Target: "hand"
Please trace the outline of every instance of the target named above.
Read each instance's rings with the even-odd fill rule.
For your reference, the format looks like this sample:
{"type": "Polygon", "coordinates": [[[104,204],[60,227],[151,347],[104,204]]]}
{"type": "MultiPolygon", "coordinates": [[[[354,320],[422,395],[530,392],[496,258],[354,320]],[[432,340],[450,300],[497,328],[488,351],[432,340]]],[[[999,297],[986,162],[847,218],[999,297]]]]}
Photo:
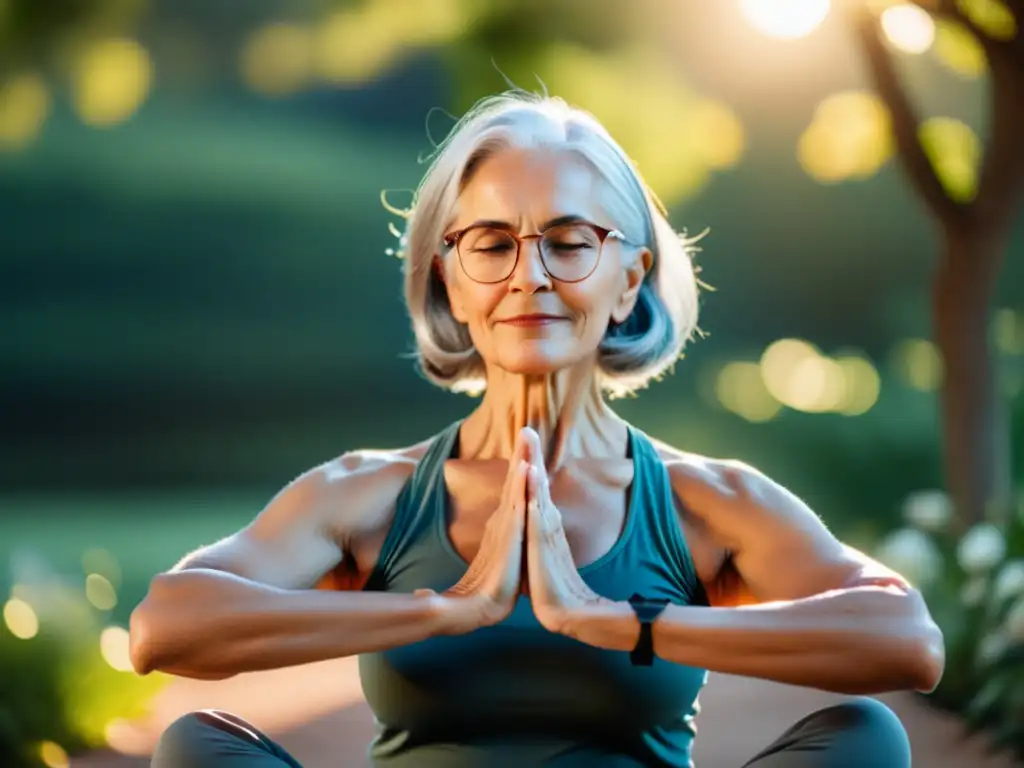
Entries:
{"type": "Polygon", "coordinates": [[[544,463],[543,452],[538,435],[531,429],[524,429],[520,436],[528,469],[526,488],[526,551],[528,587],[534,613],[541,625],[551,632],[568,634],[569,620],[574,611],[610,602],[592,591],[579,574],[566,537],[560,513],[551,499],[548,475],[544,463]]]}
{"type": "MultiPolygon", "coordinates": [[[[480,627],[496,624],[505,619],[514,608],[521,584],[524,541],[527,464],[523,459],[523,450],[518,444],[509,463],[509,467],[498,508],[487,521],[479,549],[461,580],[437,598],[442,627],[441,633],[451,635],[464,634],[480,627]]],[[[432,590],[417,590],[416,595],[432,595],[432,590]]]]}

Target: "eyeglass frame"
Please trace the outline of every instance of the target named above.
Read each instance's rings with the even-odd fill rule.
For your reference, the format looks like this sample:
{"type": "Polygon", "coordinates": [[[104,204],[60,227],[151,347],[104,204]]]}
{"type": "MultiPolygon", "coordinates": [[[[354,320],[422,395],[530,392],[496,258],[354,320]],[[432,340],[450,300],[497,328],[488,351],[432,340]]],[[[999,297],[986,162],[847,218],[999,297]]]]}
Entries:
{"type": "Polygon", "coordinates": [[[537,234],[520,235],[508,227],[494,223],[480,222],[444,235],[443,243],[450,250],[455,248],[460,265],[469,279],[479,284],[492,285],[508,280],[515,272],[523,250],[523,243],[528,240],[536,240],[541,241],[550,230],[565,226],[581,225],[589,228],[599,237],[599,251],[593,267],[586,275],[575,280],[563,280],[554,276],[546,264],[542,248],[538,248],[541,263],[548,277],[557,282],[568,284],[576,284],[589,278],[596,270],[603,252],[604,244],[610,236],[624,243],[628,242],[623,234],[619,229],[605,227],[582,219],[573,218],[568,220],[553,223],[537,234]],[[499,280],[487,281],[478,280],[470,275],[462,261],[461,251],[457,248],[463,235],[475,229],[491,229],[498,230],[510,236],[517,244],[516,256],[508,273],[499,280]]]}

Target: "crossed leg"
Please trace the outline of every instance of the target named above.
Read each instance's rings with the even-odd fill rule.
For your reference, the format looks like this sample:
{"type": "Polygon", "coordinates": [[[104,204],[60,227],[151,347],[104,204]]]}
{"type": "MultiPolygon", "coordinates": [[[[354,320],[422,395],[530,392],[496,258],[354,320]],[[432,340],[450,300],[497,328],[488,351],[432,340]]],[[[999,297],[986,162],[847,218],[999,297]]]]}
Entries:
{"type": "MultiPolygon", "coordinates": [[[[885,705],[873,699],[859,698],[814,712],[792,726],[770,745],[745,764],[743,768],[911,768],[911,751],[906,733],[897,716],[885,705]]],[[[290,754],[254,726],[236,716],[217,710],[203,710],[182,716],[168,727],[159,740],[151,762],[153,768],[303,768],[290,754]]]]}

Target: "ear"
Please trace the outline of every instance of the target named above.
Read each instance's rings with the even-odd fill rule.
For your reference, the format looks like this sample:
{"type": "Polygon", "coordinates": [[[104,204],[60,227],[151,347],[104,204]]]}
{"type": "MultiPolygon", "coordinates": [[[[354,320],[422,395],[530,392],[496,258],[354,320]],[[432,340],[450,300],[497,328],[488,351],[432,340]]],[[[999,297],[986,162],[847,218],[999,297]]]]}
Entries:
{"type": "Polygon", "coordinates": [[[435,254],[432,263],[432,270],[436,279],[444,286],[448,301],[450,311],[455,320],[460,323],[466,324],[466,314],[463,307],[461,293],[456,280],[449,279],[444,259],[441,255],[435,254]]]}
{"type": "Polygon", "coordinates": [[[625,270],[625,287],[612,310],[611,317],[615,323],[622,323],[630,316],[636,303],[640,289],[647,274],[650,270],[653,263],[653,253],[648,249],[644,248],[637,252],[625,270]]]}

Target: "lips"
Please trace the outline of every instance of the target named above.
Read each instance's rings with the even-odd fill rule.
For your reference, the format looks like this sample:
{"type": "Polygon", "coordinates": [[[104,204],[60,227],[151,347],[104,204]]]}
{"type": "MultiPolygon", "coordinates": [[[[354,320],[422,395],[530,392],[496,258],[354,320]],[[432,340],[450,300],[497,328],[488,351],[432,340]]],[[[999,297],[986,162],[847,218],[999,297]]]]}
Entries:
{"type": "Polygon", "coordinates": [[[499,324],[521,327],[531,327],[548,325],[565,321],[566,317],[541,313],[530,313],[517,315],[499,320],[499,324]]]}

